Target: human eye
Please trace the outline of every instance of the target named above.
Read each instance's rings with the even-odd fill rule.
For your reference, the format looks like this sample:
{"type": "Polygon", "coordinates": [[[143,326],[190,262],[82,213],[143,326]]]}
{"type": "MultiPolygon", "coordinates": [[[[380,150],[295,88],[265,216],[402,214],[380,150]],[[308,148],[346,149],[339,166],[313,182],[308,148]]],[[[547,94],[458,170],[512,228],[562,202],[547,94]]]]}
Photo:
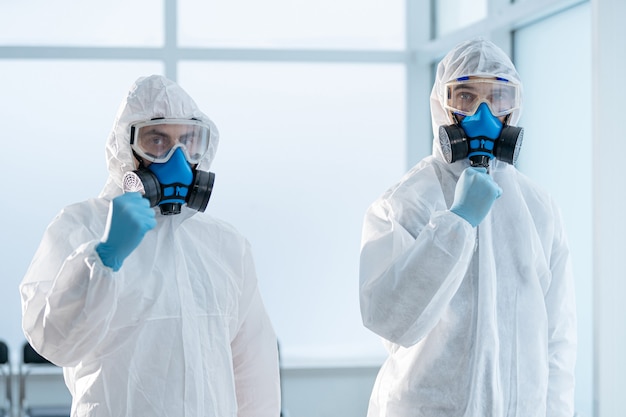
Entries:
{"type": "Polygon", "coordinates": [[[151,135],[146,139],[146,143],[150,148],[154,148],[156,149],[161,148],[167,146],[168,141],[167,140],[164,136],[156,134],[152,135],[151,135]]]}
{"type": "Polygon", "coordinates": [[[490,98],[492,100],[502,100],[506,98],[506,94],[505,92],[501,90],[496,90],[498,91],[494,91],[490,98]]]}
{"type": "Polygon", "coordinates": [[[490,98],[491,102],[498,105],[500,107],[504,108],[511,107],[514,102],[514,95],[508,90],[503,89],[494,92],[490,98]]]}
{"type": "Polygon", "coordinates": [[[196,139],[196,138],[194,133],[188,133],[180,137],[179,142],[184,145],[187,146],[193,145],[195,143],[196,139]]]}
{"type": "Polygon", "coordinates": [[[474,100],[476,96],[472,93],[468,91],[460,91],[458,95],[458,99],[464,102],[470,102],[474,100]]]}
{"type": "Polygon", "coordinates": [[[161,134],[157,133],[150,133],[142,137],[141,144],[142,149],[149,155],[157,157],[164,155],[171,148],[171,144],[169,139],[165,136],[161,134]]]}
{"type": "Polygon", "coordinates": [[[151,145],[152,145],[156,146],[161,145],[164,143],[164,139],[162,136],[158,135],[152,135],[148,137],[147,142],[151,145]]]}
{"type": "Polygon", "coordinates": [[[464,111],[470,111],[476,101],[477,95],[473,92],[468,89],[459,89],[454,93],[452,103],[453,107],[459,110],[464,111]]]}

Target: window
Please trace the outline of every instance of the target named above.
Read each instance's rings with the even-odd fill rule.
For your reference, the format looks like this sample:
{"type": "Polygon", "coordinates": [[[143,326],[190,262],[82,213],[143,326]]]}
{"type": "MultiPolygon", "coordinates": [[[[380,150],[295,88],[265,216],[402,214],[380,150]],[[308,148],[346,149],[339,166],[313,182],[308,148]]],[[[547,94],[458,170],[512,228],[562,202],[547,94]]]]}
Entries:
{"type": "Polygon", "coordinates": [[[100,46],[162,46],[164,38],[163,17],[164,10],[162,1],[140,0],[129,2],[122,0],[109,0],[105,2],[78,2],[70,0],[59,0],[52,2],[44,0],[31,0],[27,2],[9,1],[3,2],[0,6],[0,45],[77,46],[95,47],[100,46]]]}
{"type": "Polygon", "coordinates": [[[182,46],[195,47],[291,48],[357,49],[402,49],[404,45],[404,0],[393,0],[382,2],[374,0],[320,0],[312,2],[305,0],[272,0],[260,2],[252,0],[217,0],[209,3],[201,0],[180,0],[179,23],[179,39],[182,46]]]}
{"type": "Polygon", "coordinates": [[[456,31],[462,29],[487,17],[487,12],[488,0],[435,0],[436,32],[439,37],[456,31]]]}

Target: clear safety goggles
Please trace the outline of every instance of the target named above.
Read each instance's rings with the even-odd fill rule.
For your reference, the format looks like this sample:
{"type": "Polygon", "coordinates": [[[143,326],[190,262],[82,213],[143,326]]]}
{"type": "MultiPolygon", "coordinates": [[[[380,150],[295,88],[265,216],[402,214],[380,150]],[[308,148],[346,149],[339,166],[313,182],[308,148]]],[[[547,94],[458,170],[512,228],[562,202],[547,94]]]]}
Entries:
{"type": "Polygon", "coordinates": [[[210,129],[207,124],[198,120],[180,119],[155,119],[149,121],[137,123],[131,126],[131,136],[130,141],[132,149],[142,158],[150,162],[163,163],[167,161],[178,148],[182,148],[188,162],[192,164],[198,164],[209,149],[210,129]]]}
{"type": "Polygon", "coordinates": [[[519,86],[502,78],[495,78],[491,79],[463,77],[444,85],[446,89],[444,101],[444,107],[452,112],[467,116],[473,115],[479,107],[481,103],[486,103],[494,116],[503,116],[508,114],[520,107],[520,95],[519,86]]]}

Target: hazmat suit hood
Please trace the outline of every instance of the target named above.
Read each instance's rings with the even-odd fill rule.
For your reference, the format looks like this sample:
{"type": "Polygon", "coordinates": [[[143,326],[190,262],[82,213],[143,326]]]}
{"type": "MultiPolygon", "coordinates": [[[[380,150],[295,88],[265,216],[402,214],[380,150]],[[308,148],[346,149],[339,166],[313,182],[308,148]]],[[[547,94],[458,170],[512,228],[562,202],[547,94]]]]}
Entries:
{"type": "Polygon", "coordinates": [[[190,95],[174,82],[160,75],[152,75],[147,77],[141,77],[137,79],[120,105],[113,127],[106,144],[106,157],[109,174],[107,183],[99,196],[109,199],[121,194],[123,190],[122,180],[125,173],[136,169],[135,162],[130,143],[130,128],[132,124],[157,118],[197,119],[208,124],[210,128],[210,139],[208,151],[196,169],[203,171],[208,171],[216,153],[219,137],[218,131],[214,123],[201,111],[190,95]]]}
{"type": "MultiPolygon", "coordinates": [[[[523,93],[520,78],[511,60],[501,49],[491,42],[482,38],[478,38],[460,43],[444,57],[437,67],[436,77],[431,94],[430,99],[432,126],[434,138],[433,145],[433,155],[440,159],[444,159],[439,141],[438,128],[443,125],[449,125],[454,123],[448,111],[444,108],[445,84],[450,81],[467,76],[492,77],[501,77],[519,85],[521,101],[520,107],[512,112],[508,122],[509,125],[516,126],[520,118],[523,104],[523,93]]],[[[496,160],[494,166],[504,164],[496,160]]]]}

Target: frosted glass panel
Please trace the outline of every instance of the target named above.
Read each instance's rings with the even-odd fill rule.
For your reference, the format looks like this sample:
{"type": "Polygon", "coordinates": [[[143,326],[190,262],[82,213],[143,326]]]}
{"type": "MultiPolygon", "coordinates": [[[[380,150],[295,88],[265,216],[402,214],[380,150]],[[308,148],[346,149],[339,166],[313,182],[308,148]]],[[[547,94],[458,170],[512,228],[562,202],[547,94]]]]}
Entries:
{"type": "Polygon", "coordinates": [[[404,68],[399,65],[368,65],[183,63],[178,70],[181,84],[193,94],[199,104],[214,120],[220,131],[221,140],[214,167],[216,181],[208,212],[233,224],[250,240],[257,265],[261,291],[278,335],[285,364],[289,366],[304,360],[349,362],[384,357],[379,339],[362,326],[358,304],[358,268],[362,219],[368,205],[401,177],[405,169],[404,68]]]}
{"type": "Polygon", "coordinates": [[[0,304],[3,316],[11,319],[0,320],[0,336],[10,344],[15,356],[24,339],[21,329],[21,310],[17,288],[32,258],[46,227],[56,214],[66,205],[98,195],[106,180],[105,144],[120,103],[137,76],[163,72],[162,64],[152,62],[137,62],[25,61],[0,61],[0,72],[4,80],[0,105],[0,124],[2,128],[2,162],[0,166],[0,176],[3,180],[3,190],[0,194],[0,205],[5,210],[0,219],[0,263],[3,269],[2,280],[5,290],[0,291],[0,304]]]}
{"type": "Polygon", "coordinates": [[[436,22],[436,32],[437,36],[442,36],[468,26],[487,17],[488,5],[488,0],[436,0],[435,4],[436,22]]]}
{"type": "Polygon", "coordinates": [[[271,0],[264,1],[246,0],[217,0],[209,2],[201,0],[179,0],[179,40],[182,46],[211,47],[276,47],[299,48],[376,48],[399,49],[404,48],[404,0],[388,0],[384,1],[372,0],[271,0]]]}
{"type": "Polygon", "coordinates": [[[101,2],[66,0],[37,0],[17,1],[8,0],[0,2],[0,45],[44,45],[67,46],[157,46],[163,45],[164,8],[162,0],[136,0],[132,1],[118,0],[109,0],[101,2]]]}
{"type": "Polygon", "coordinates": [[[549,190],[555,197],[561,208],[566,224],[572,254],[576,285],[579,328],[579,342],[576,381],[576,407],[581,416],[592,416],[593,372],[592,240],[592,168],[591,91],[591,17],[590,7],[588,3],[516,32],[515,38],[516,64],[525,87],[524,112],[519,124],[525,128],[524,143],[520,155],[519,168],[549,190]]]}

